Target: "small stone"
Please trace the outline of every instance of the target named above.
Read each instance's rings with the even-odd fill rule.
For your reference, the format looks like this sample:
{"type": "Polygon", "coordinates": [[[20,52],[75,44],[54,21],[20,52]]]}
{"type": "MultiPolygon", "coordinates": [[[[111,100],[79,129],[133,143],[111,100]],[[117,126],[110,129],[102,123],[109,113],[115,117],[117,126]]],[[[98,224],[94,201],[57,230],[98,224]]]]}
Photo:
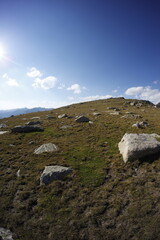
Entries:
{"type": "Polygon", "coordinates": [[[53,166],[45,166],[45,168],[40,178],[40,185],[44,185],[43,184],[47,185],[51,183],[52,181],[57,180],[61,180],[67,175],[71,173],[72,173],[73,170],[71,168],[59,166],[57,165],[53,166]]]}
{"type": "Polygon", "coordinates": [[[12,236],[12,232],[10,230],[0,227],[0,236],[2,240],[13,240],[12,236]]]}
{"type": "Polygon", "coordinates": [[[118,112],[114,111],[116,112],[111,112],[108,114],[113,115],[119,115],[121,114],[117,111],[118,112]]]}
{"type": "Polygon", "coordinates": [[[38,116],[36,116],[31,118],[29,119],[40,119],[40,117],[38,116]]]}
{"type": "Polygon", "coordinates": [[[42,123],[39,121],[30,121],[24,124],[27,125],[37,125],[42,123]]]}
{"type": "Polygon", "coordinates": [[[64,125],[66,126],[61,126],[60,129],[68,129],[73,127],[69,125],[64,125]]]}
{"type": "Polygon", "coordinates": [[[91,114],[94,116],[98,116],[102,114],[101,113],[95,112],[91,114]]]}
{"type": "Polygon", "coordinates": [[[32,145],[36,142],[35,141],[31,141],[27,144],[32,145]]]}
{"type": "Polygon", "coordinates": [[[54,119],[56,117],[52,116],[47,116],[48,119],[54,119]]]}
{"type": "Polygon", "coordinates": [[[77,122],[89,122],[90,120],[86,117],[82,115],[80,116],[79,116],[74,120],[77,122]]]}
{"type": "Polygon", "coordinates": [[[66,114],[62,114],[58,116],[59,119],[64,118],[68,118],[68,115],[66,114]]]}
{"type": "Polygon", "coordinates": [[[138,122],[132,125],[132,127],[143,128],[149,126],[149,123],[146,121],[141,121],[143,122],[138,122]]]}
{"type": "Polygon", "coordinates": [[[15,147],[15,145],[13,144],[9,144],[10,147],[15,147]]]}
{"type": "Polygon", "coordinates": [[[6,128],[8,126],[5,124],[0,124],[0,128],[6,128]]]}
{"type": "Polygon", "coordinates": [[[20,178],[20,169],[19,169],[16,174],[18,178],[19,176],[20,178]]]}
{"type": "Polygon", "coordinates": [[[55,144],[49,143],[45,144],[44,144],[39,147],[40,148],[35,149],[34,154],[40,154],[44,152],[53,152],[58,151],[58,148],[55,144]]]}
{"type": "Polygon", "coordinates": [[[0,131],[0,135],[2,135],[10,132],[8,131],[0,131]]]}
{"type": "Polygon", "coordinates": [[[94,124],[94,122],[93,121],[89,121],[89,124],[94,124]]]}

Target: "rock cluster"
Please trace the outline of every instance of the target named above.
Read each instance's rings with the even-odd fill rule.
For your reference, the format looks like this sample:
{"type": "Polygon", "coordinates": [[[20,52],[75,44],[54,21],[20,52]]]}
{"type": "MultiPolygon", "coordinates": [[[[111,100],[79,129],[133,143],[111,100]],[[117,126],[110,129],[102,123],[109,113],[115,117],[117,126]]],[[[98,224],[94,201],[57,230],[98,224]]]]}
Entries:
{"type": "Polygon", "coordinates": [[[136,122],[136,123],[132,125],[132,127],[143,128],[144,128],[150,125],[149,124],[147,121],[143,121],[141,122],[136,122]]]}
{"type": "Polygon", "coordinates": [[[28,125],[24,126],[23,126],[19,125],[21,126],[16,126],[10,130],[14,133],[24,133],[35,132],[39,132],[44,131],[44,129],[40,127],[36,126],[33,125],[33,126],[28,125]]]}

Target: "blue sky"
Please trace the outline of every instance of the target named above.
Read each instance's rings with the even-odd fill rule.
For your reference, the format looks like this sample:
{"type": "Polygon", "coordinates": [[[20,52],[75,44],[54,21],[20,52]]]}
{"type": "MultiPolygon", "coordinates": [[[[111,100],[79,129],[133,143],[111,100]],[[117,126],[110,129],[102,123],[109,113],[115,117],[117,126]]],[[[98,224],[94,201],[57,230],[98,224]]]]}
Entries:
{"type": "Polygon", "coordinates": [[[23,107],[58,107],[70,104],[75,102],[79,102],[110,97],[124,96],[126,98],[136,98],[147,99],[155,103],[160,102],[160,2],[156,0],[66,0],[0,0],[0,109],[7,109],[23,107]]]}

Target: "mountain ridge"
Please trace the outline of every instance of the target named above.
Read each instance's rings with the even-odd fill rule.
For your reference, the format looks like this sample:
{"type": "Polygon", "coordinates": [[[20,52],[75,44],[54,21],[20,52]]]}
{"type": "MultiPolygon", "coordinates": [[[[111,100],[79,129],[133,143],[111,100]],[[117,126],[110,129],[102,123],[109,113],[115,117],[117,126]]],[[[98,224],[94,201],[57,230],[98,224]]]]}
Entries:
{"type": "Polygon", "coordinates": [[[45,111],[51,110],[51,108],[33,107],[35,108],[20,108],[5,110],[0,110],[0,118],[5,118],[9,117],[13,115],[15,116],[17,115],[30,113],[34,112],[45,111]]]}

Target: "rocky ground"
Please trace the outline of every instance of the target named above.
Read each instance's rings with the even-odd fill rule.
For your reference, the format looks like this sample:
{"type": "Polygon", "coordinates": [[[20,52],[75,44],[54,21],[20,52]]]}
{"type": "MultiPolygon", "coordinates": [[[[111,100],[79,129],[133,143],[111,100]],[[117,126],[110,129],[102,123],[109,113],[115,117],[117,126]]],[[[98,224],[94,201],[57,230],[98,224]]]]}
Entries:
{"type": "MultiPolygon", "coordinates": [[[[11,230],[14,240],[37,240],[41,239],[52,240],[118,240],[160,240],[160,194],[159,190],[160,176],[160,155],[158,150],[154,155],[147,155],[124,162],[119,150],[118,145],[125,133],[136,133],[159,134],[153,137],[159,142],[160,128],[160,109],[149,102],[143,101],[128,100],[120,98],[76,104],[46,112],[33,113],[0,119],[0,223],[0,227],[11,230]],[[50,173],[49,182],[40,182],[46,173],[44,170],[46,166],[59,166],[56,170],[56,178],[50,173]],[[71,169],[68,174],[59,175],[59,169],[71,169]],[[22,126],[21,130],[14,127],[18,125],[22,126]]],[[[2,235],[0,239],[6,239],[2,235]]]]}

